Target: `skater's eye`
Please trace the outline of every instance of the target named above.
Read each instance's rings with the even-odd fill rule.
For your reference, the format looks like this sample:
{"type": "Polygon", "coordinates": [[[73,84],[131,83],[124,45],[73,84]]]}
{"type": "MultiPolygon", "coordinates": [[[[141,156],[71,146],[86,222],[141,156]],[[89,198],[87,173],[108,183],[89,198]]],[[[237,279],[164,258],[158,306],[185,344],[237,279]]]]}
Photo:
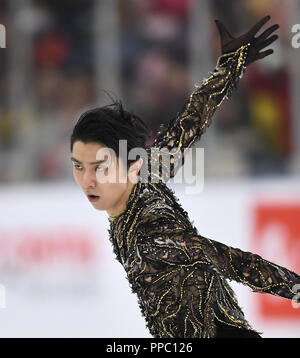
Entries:
{"type": "MultiPolygon", "coordinates": [[[[97,166],[96,169],[98,171],[102,172],[108,167],[102,166],[97,166]]],[[[83,168],[78,164],[74,164],[74,168],[77,170],[82,170],[83,168]]]]}
{"type": "Polygon", "coordinates": [[[77,170],[81,170],[82,168],[80,165],[76,164],[74,164],[74,168],[77,170]],[[78,168],[79,167],[81,168],[78,168]]]}
{"type": "Polygon", "coordinates": [[[105,170],[107,168],[102,166],[97,166],[96,170],[97,168],[97,171],[101,171],[100,172],[105,170]]]}

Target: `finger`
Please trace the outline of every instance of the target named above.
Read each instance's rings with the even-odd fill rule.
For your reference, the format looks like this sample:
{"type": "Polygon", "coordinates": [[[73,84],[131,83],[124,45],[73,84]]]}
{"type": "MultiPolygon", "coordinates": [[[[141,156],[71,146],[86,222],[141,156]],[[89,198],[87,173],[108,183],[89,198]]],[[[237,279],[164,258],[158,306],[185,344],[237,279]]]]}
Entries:
{"type": "Polygon", "coordinates": [[[252,37],[261,29],[266,22],[270,20],[270,16],[269,15],[265,17],[258,22],[253,26],[249,32],[249,35],[250,33],[252,37]]]}
{"type": "Polygon", "coordinates": [[[222,44],[226,44],[227,43],[231,40],[233,39],[233,37],[225,27],[223,23],[221,21],[217,20],[215,20],[216,25],[218,29],[221,39],[222,44]]]}
{"type": "Polygon", "coordinates": [[[257,40],[260,41],[265,39],[273,32],[279,28],[279,25],[277,24],[274,25],[265,30],[262,34],[257,37],[257,40]]]}
{"type": "Polygon", "coordinates": [[[270,50],[267,50],[258,54],[256,57],[256,60],[261,59],[267,56],[272,54],[273,52],[274,54],[274,50],[272,49],[268,49],[270,50]]]}
{"type": "Polygon", "coordinates": [[[266,40],[262,41],[264,42],[258,43],[256,44],[255,47],[258,51],[268,46],[276,40],[278,39],[278,35],[274,35],[272,36],[266,40]]]}

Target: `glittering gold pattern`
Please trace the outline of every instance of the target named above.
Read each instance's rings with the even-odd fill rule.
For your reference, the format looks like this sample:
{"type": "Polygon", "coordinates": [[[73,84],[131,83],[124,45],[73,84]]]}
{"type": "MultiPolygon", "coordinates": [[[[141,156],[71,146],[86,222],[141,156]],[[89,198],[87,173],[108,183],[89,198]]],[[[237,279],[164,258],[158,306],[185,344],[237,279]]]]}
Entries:
{"type": "Polygon", "coordinates": [[[300,283],[300,278],[296,273],[268,261],[255,254],[227,246],[221,243],[201,236],[191,222],[186,211],[182,208],[174,192],[165,183],[168,178],[173,177],[183,162],[169,156],[170,172],[162,170],[166,164],[163,149],[180,151],[183,159],[184,150],[198,140],[210,124],[212,115],[225,99],[230,97],[245,69],[245,62],[249,43],[233,52],[223,55],[218,59],[216,68],[190,96],[182,111],[166,127],[162,126],[157,138],[151,147],[147,147],[149,162],[158,172],[150,173],[151,168],[148,164],[147,181],[139,180],[129,196],[125,211],[114,219],[110,218],[109,236],[117,259],[124,267],[132,291],[137,294],[139,305],[151,335],[158,338],[210,338],[216,336],[218,322],[234,328],[255,331],[247,321],[227,280],[233,280],[249,286],[253,291],[269,293],[290,299],[294,298],[293,286],[300,283]],[[160,157],[150,157],[150,148],[159,148],[160,157]],[[159,178],[158,182],[149,182],[152,177],[159,178]]]}

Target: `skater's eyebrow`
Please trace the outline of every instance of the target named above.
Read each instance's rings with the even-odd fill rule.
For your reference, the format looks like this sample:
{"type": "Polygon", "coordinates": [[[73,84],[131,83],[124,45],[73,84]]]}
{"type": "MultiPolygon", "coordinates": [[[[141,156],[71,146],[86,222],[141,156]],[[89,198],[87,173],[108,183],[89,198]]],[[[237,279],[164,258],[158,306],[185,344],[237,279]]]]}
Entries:
{"type": "MultiPolygon", "coordinates": [[[[93,165],[94,164],[101,164],[107,161],[108,160],[99,160],[97,161],[96,161],[88,163],[89,164],[93,165]]],[[[76,162],[80,164],[82,164],[82,162],[77,159],[73,157],[69,158],[72,160],[70,161],[76,162]]]]}

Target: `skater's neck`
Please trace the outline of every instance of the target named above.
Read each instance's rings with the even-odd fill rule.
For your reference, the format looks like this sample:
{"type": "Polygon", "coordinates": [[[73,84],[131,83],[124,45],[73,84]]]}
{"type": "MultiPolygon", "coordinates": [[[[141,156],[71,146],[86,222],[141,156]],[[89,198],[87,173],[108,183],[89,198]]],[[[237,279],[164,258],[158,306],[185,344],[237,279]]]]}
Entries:
{"type": "Polygon", "coordinates": [[[127,206],[127,202],[132,191],[136,183],[132,182],[129,179],[128,184],[126,190],[123,194],[119,201],[118,201],[116,205],[111,208],[107,210],[108,216],[109,214],[110,219],[114,220],[119,216],[125,211],[127,206]]]}

